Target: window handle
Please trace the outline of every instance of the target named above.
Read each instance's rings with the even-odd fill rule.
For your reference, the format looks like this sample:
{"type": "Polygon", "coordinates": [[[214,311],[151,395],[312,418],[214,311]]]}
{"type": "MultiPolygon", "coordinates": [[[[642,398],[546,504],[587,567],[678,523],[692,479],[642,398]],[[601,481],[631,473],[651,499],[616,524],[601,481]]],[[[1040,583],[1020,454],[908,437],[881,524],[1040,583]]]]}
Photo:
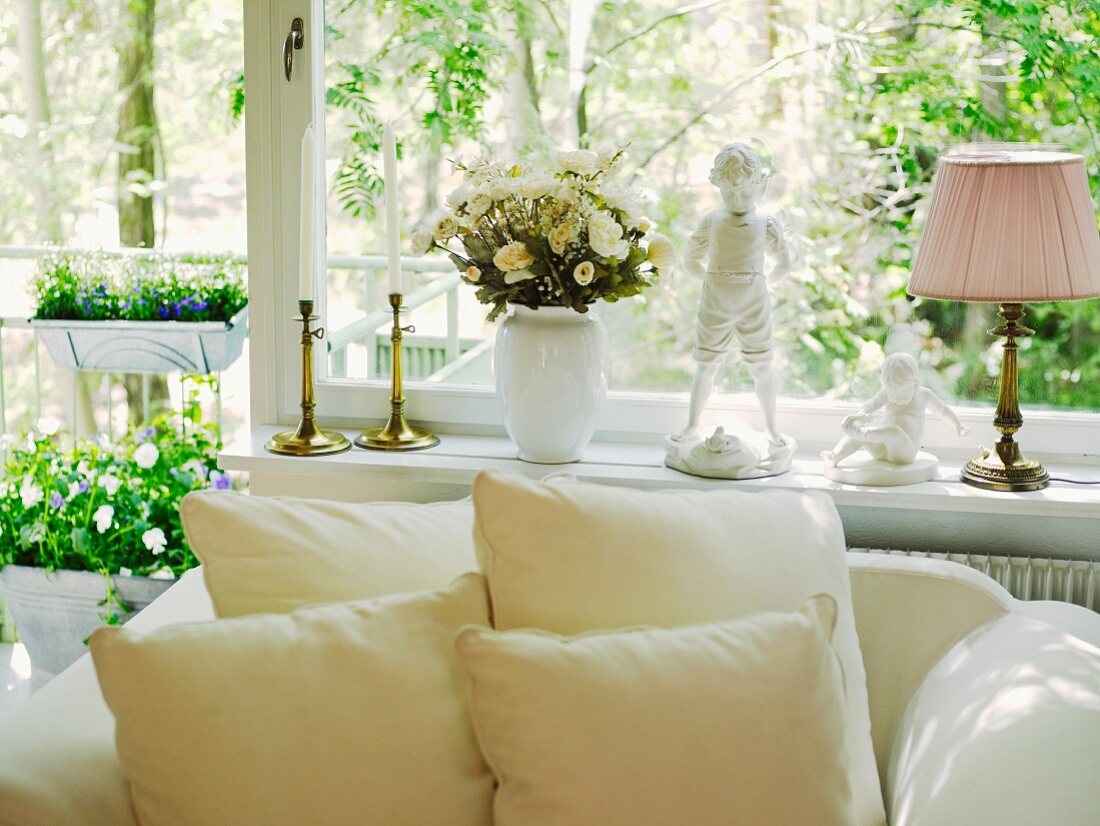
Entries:
{"type": "Polygon", "coordinates": [[[304,39],[303,31],[304,27],[302,18],[295,17],[292,22],[290,31],[286,37],[282,49],[282,53],[284,73],[287,81],[290,82],[292,74],[293,64],[293,51],[303,49],[304,39]]]}

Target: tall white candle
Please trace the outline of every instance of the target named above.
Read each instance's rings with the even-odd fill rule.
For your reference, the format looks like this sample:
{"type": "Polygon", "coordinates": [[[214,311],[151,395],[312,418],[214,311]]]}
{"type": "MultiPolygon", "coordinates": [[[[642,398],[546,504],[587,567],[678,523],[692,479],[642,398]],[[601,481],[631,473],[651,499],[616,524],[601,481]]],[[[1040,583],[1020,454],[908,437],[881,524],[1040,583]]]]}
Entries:
{"type": "Polygon", "coordinates": [[[312,123],[306,129],[302,138],[301,153],[300,223],[299,268],[299,301],[314,301],[314,261],[314,141],[312,123]]]}
{"type": "Polygon", "coordinates": [[[383,178],[385,201],[385,224],[389,279],[389,294],[402,293],[400,246],[400,228],[398,206],[398,178],[396,148],[396,137],[391,125],[388,121],[384,126],[383,137],[383,178]]]}

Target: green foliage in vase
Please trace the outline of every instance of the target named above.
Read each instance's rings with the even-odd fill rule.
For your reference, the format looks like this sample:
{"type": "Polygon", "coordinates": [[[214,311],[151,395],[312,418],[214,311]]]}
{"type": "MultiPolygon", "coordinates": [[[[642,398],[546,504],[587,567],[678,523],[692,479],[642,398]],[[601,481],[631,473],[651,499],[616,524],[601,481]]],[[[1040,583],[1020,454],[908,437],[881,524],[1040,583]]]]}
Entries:
{"type": "Polygon", "coordinates": [[[228,321],[248,303],[244,265],[226,256],[169,255],[160,253],[138,256],[59,250],[42,259],[30,288],[36,303],[35,319],[158,321],[228,321]]]}
{"type": "Polygon", "coordinates": [[[22,439],[7,437],[0,444],[4,457],[0,479],[0,568],[7,564],[119,574],[177,576],[198,564],[183,535],[178,510],[181,499],[192,490],[232,488],[231,478],[217,470],[216,457],[221,444],[215,424],[201,422],[194,409],[183,414],[167,415],[111,444],[105,437],[78,440],[71,448],[57,431],[57,421],[43,421],[22,439]]]}

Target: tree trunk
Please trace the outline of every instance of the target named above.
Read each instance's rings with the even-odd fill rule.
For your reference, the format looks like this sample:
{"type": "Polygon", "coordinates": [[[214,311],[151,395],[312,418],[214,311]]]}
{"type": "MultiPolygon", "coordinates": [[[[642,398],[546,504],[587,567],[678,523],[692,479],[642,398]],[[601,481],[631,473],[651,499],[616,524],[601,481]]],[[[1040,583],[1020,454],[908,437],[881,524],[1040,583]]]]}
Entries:
{"type": "Polygon", "coordinates": [[[588,128],[586,102],[586,93],[588,58],[588,44],[597,7],[597,0],[571,0],[569,17],[567,105],[570,120],[569,132],[579,148],[586,145],[588,128]]]}
{"type": "MultiPolygon", "coordinates": [[[[149,186],[156,177],[156,153],[157,119],[154,103],[155,16],[157,0],[125,0],[123,36],[119,51],[119,83],[121,102],[119,113],[118,202],[120,245],[132,247],[154,248],[156,241],[156,230],[153,193],[149,186]]],[[[127,396],[130,424],[136,425],[149,420],[158,408],[166,408],[169,396],[167,382],[163,376],[152,377],[149,397],[151,410],[145,410],[140,375],[126,375],[121,380],[127,396]]]]}
{"type": "Polygon", "coordinates": [[[508,145],[507,157],[519,157],[527,153],[541,132],[538,92],[535,76],[529,27],[528,13],[522,5],[518,5],[512,20],[512,25],[507,27],[503,38],[514,58],[504,83],[505,101],[504,111],[508,145]]]}
{"type": "Polygon", "coordinates": [[[47,133],[51,118],[46,81],[41,16],[41,0],[18,0],[18,40],[21,78],[26,107],[27,137],[30,164],[34,171],[32,196],[34,201],[36,218],[36,242],[58,243],[62,242],[62,228],[58,205],[49,186],[50,177],[46,172],[52,162],[52,150],[47,133]]]}

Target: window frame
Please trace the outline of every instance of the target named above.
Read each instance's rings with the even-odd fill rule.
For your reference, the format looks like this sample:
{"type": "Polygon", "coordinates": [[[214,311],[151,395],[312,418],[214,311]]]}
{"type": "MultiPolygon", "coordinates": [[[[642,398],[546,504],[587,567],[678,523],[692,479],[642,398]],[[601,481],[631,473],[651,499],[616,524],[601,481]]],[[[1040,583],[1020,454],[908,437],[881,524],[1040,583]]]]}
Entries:
{"type": "MultiPolygon", "coordinates": [[[[294,425],[300,414],[300,327],[292,320],[297,316],[298,176],[301,134],[312,119],[321,169],[325,144],[323,72],[323,24],[323,0],[244,0],[248,241],[250,313],[251,428],[267,424],[294,425]],[[295,51],[292,81],[288,84],[282,75],[281,48],[294,16],[303,18],[306,41],[303,50],[295,51]]],[[[407,416],[442,432],[503,435],[502,420],[493,388],[406,382],[407,416]]],[[[686,418],[687,392],[679,393],[610,392],[598,420],[597,439],[641,442],[678,430],[686,418]]],[[[1100,412],[1025,411],[1025,424],[1019,438],[1026,452],[1049,462],[1096,464],[1100,459],[1100,412]]],[[[389,382],[328,378],[324,346],[313,348],[317,417],[330,425],[358,428],[384,420],[389,408],[389,382]]],[[[780,424],[807,452],[832,445],[839,436],[842,419],[859,408],[855,402],[780,398],[780,424]]],[[[957,412],[973,433],[962,439],[939,417],[929,416],[924,444],[943,458],[968,458],[980,444],[993,442],[992,406],[958,406],[957,412]]],[[[759,412],[751,392],[712,399],[706,421],[734,417],[759,426],[759,412]]],[[[319,288],[315,310],[326,324],[326,289],[319,288]]],[[[315,237],[323,239],[324,213],[315,209],[315,237]]],[[[317,244],[314,265],[323,272],[325,248],[317,244]]],[[[316,204],[322,204],[323,176],[317,176],[316,204]]]]}

